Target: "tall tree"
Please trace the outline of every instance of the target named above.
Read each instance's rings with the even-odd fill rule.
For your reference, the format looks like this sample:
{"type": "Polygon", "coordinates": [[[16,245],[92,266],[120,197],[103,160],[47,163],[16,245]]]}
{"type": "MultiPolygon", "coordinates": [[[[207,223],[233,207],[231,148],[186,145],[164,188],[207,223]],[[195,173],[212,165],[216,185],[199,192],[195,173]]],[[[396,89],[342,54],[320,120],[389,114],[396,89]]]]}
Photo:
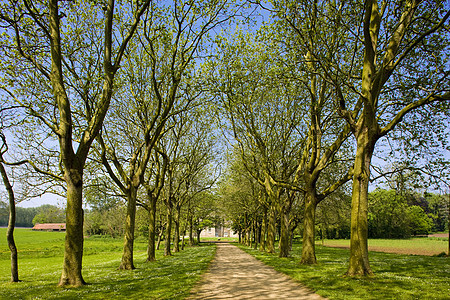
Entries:
{"type": "Polygon", "coordinates": [[[340,119],[334,106],[333,85],[325,78],[330,69],[326,63],[344,48],[346,41],[343,37],[341,7],[334,2],[322,1],[305,2],[285,1],[272,1],[274,14],[279,19],[275,24],[276,32],[285,36],[285,40],[274,34],[274,39],[279,41],[279,46],[285,54],[281,59],[285,68],[281,74],[300,86],[304,89],[304,104],[307,116],[304,121],[307,127],[304,132],[306,141],[304,145],[298,149],[300,158],[295,163],[297,167],[295,175],[291,181],[294,186],[301,185],[305,198],[303,229],[302,258],[301,262],[305,264],[316,264],[315,245],[315,214],[318,204],[351,179],[352,171],[350,164],[346,163],[352,159],[351,150],[353,145],[347,140],[351,133],[351,127],[340,119]]]}
{"type": "Polygon", "coordinates": [[[373,273],[369,265],[367,243],[367,224],[368,190],[370,174],[370,165],[377,141],[395,128],[407,114],[426,105],[450,100],[449,86],[443,83],[448,80],[449,71],[441,59],[445,49],[441,45],[448,44],[448,34],[439,34],[445,27],[450,14],[450,10],[445,11],[443,1],[430,6],[427,2],[413,0],[402,3],[393,3],[383,2],[380,7],[377,0],[364,2],[363,34],[364,50],[361,84],[357,106],[362,105],[362,112],[358,117],[346,108],[346,99],[337,89],[340,100],[340,112],[350,124],[357,143],[357,149],[354,167],[352,200],[350,264],[346,275],[369,275],[373,273]],[[414,74],[406,74],[412,66],[416,67],[414,74]],[[429,68],[437,68],[430,75],[429,68]],[[421,61],[420,66],[413,61],[421,61]]]}
{"type": "Polygon", "coordinates": [[[1,144],[0,147],[0,171],[3,181],[3,183],[8,194],[9,204],[9,214],[7,230],[7,234],[6,234],[8,246],[10,250],[11,254],[11,282],[19,282],[18,257],[18,251],[15,243],[14,236],[14,232],[16,220],[16,201],[13,188],[10,181],[8,174],[5,168],[5,164],[7,164],[4,159],[4,156],[8,149],[6,138],[2,131],[0,131],[1,144]]]}
{"type": "MultiPolygon", "coordinates": [[[[111,136],[100,141],[103,149],[103,162],[114,181],[126,195],[128,204],[124,249],[120,269],[134,269],[133,260],[133,250],[137,192],[144,179],[144,174],[154,146],[161,137],[166,123],[171,115],[187,108],[193,98],[188,96],[191,92],[188,87],[194,83],[189,82],[193,64],[197,58],[203,46],[205,36],[214,28],[231,17],[226,15],[227,9],[227,1],[209,1],[171,1],[163,3],[152,2],[149,11],[145,16],[139,35],[140,42],[129,49],[125,62],[127,70],[123,85],[124,90],[116,97],[120,99],[117,112],[113,118],[121,114],[124,125],[118,128],[125,136],[131,138],[127,143],[129,147],[121,145],[111,136]],[[129,118],[126,103],[132,98],[133,113],[137,118],[129,118]],[[108,165],[108,159],[113,162],[114,167],[108,165]],[[112,139],[112,143],[106,143],[108,139],[112,139]],[[127,162],[127,167],[120,161],[127,162]],[[185,96],[181,97],[181,89],[185,96]],[[120,154],[119,147],[123,150],[120,154]]],[[[116,123],[110,127],[118,127],[116,123]]],[[[115,135],[117,130],[111,130],[115,135]]],[[[105,137],[107,129],[105,126],[105,137]]]]}
{"type": "Polygon", "coordinates": [[[7,78],[13,78],[9,87],[4,88],[11,96],[15,95],[16,101],[43,125],[47,126],[58,141],[62,176],[55,176],[65,181],[67,203],[66,214],[66,234],[63,269],[59,286],[80,286],[85,284],[82,274],[83,238],[83,211],[82,206],[83,172],[91,145],[100,130],[111,100],[114,80],[126,48],[136,29],[141,16],[146,10],[151,1],[137,2],[125,5],[120,12],[121,18],[126,24],[115,23],[119,14],[115,10],[115,0],[109,0],[103,4],[96,4],[89,1],[64,2],[57,0],[49,0],[47,4],[37,1],[26,0],[2,2],[0,18],[3,25],[7,29],[2,39],[2,45],[9,53],[4,52],[3,57],[11,67],[6,74],[7,78]],[[15,75],[25,80],[21,83],[16,81],[15,75]],[[103,31],[97,30],[103,20],[103,31]],[[100,67],[99,61],[103,61],[103,71],[100,67]],[[98,40],[103,40],[103,45],[98,44],[98,40]]]}

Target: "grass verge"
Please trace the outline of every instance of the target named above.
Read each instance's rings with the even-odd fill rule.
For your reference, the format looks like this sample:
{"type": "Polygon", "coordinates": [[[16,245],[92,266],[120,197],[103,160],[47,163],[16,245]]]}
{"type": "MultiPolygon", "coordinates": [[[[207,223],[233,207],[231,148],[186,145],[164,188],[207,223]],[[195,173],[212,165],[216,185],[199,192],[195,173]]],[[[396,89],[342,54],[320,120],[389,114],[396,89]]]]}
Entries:
{"type": "Polygon", "coordinates": [[[343,249],[316,246],[316,253],[318,261],[318,265],[300,265],[301,251],[301,244],[294,244],[292,256],[288,258],[280,258],[275,254],[268,254],[240,245],[243,250],[270,266],[307,286],[322,296],[332,299],[449,299],[450,291],[450,261],[448,257],[435,257],[412,255],[404,255],[376,252],[370,252],[370,260],[371,266],[376,275],[369,278],[352,278],[343,276],[348,266],[349,250],[343,249]]]}
{"type": "MultiPolygon", "coordinates": [[[[17,229],[16,234],[16,240],[19,251],[19,276],[22,282],[18,283],[10,283],[10,269],[9,253],[5,242],[0,245],[0,299],[147,299],[183,299],[187,297],[193,287],[201,278],[201,274],[205,272],[214,256],[215,250],[215,245],[201,243],[201,246],[188,248],[170,257],[163,257],[163,251],[157,251],[157,262],[145,263],[146,253],[146,244],[144,240],[137,240],[135,244],[135,265],[138,269],[131,271],[122,271],[116,270],[120,263],[123,239],[101,238],[92,237],[85,240],[85,254],[83,258],[83,277],[90,285],[75,289],[61,288],[56,286],[62,270],[64,233],[42,232],[32,232],[27,229],[17,229]]],[[[1,236],[4,230],[0,229],[1,236]]]]}

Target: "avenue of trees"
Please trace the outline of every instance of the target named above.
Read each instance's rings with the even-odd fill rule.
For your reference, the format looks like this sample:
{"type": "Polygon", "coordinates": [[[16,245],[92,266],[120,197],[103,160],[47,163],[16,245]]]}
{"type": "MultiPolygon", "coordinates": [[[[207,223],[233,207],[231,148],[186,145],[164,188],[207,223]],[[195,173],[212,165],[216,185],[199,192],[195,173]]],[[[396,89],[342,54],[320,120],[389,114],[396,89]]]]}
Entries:
{"type": "MultiPolygon", "coordinates": [[[[436,194],[417,194],[415,188],[448,188],[450,183],[448,170],[450,95],[449,65],[450,9],[446,1],[395,0],[307,1],[276,0],[265,2],[255,1],[201,0],[159,1],[11,0],[0,3],[0,42],[1,136],[0,169],[8,197],[8,244],[11,250],[13,281],[18,281],[17,251],[13,237],[17,202],[47,193],[58,194],[66,199],[65,218],[67,230],[60,286],[80,286],[85,284],[82,273],[84,234],[105,234],[124,237],[123,253],[119,269],[133,270],[134,240],[138,234],[148,238],[147,262],[155,261],[155,249],[163,246],[165,256],[183,250],[185,243],[193,245],[204,228],[221,224],[224,218],[232,222],[242,241],[264,251],[275,253],[277,237],[280,257],[288,257],[296,232],[302,236],[302,264],[316,264],[315,241],[318,237],[345,237],[351,240],[348,276],[370,275],[367,237],[404,237],[427,234],[432,230],[445,230],[448,206],[446,199],[436,194]],[[388,188],[369,191],[369,182],[384,179],[388,188]],[[409,181],[399,175],[414,174],[409,181]]],[[[32,222],[43,219],[39,210],[32,222]]]]}

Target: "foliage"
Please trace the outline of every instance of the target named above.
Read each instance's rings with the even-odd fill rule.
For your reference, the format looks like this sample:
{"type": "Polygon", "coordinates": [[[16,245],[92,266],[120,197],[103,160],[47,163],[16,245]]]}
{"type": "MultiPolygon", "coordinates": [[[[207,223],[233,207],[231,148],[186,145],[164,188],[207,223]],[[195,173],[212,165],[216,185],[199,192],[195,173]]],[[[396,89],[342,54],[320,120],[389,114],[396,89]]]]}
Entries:
{"type": "Polygon", "coordinates": [[[410,230],[412,235],[427,235],[431,233],[432,225],[433,225],[432,221],[421,207],[413,205],[409,207],[407,212],[409,217],[410,226],[410,230]]]}
{"type": "Polygon", "coordinates": [[[347,269],[349,250],[317,246],[316,254],[320,263],[315,265],[300,265],[301,244],[295,243],[293,247],[292,258],[279,258],[275,255],[260,252],[240,246],[241,248],[266,264],[302,283],[324,297],[331,299],[447,299],[450,286],[449,280],[450,272],[448,257],[435,257],[391,254],[374,252],[370,254],[372,266],[377,276],[365,278],[354,278],[341,276],[347,269]]]}
{"type": "MultiPolygon", "coordinates": [[[[402,194],[395,190],[386,190],[378,189],[369,194],[369,237],[376,238],[404,238],[413,235],[426,235],[431,233],[434,225],[433,220],[440,224],[443,222],[432,213],[426,214],[429,205],[427,199],[435,199],[428,194],[428,198],[415,195],[410,192],[406,194],[402,194]],[[417,205],[420,201],[421,205],[417,205]]],[[[445,217],[440,215],[441,218],[445,217]]]]}
{"type": "MultiPolygon", "coordinates": [[[[29,207],[31,208],[16,207],[16,221],[15,225],[18,227],[32,227],[33,225],[33,218],[37,215],[39,211],[39,207],[29,207]]],[[[7,205],[0,202],[0,226],[6,226],[8,222],[8,207],[7,205]]]]}
{"type": "Polygon", "coordinates": [[[35,216],[32,221],[33,225],[45,223],[64,223],[65,221],[65,211],[62,209],[56,206],[52,205],[44,205],[38,208],[38,212],[35,216]]]}
{"type": "Polygon", "coordinates": [[[123,205],[119,205],[116,207],[112,207],[107,209],[87,211],[85,214],[84,228],[85,234],[90,235],[107,235],[113,237],[123,236],[125,219],[124,216],[125,208],[123,205]]]}
{"type": "MultiPolygon", "coordinates": [[[[161,251],[157,251],[157,261],[152,263],[144,263],[146,244],[143,240],[138,239],[135,245],[136,251],[137,270],[127,272],[116,270],[120,259],[123,241],[119,239],[100,237],[92,237],[85,240],[85,251],[83,272],[87,281],[96,283],[76,289],[65,289],[56,287],[55,278],[59,273],[58,268],[63,257],[64,239],[64,233],[56,232],[35,232],[25,229],[18,229],[16,235],[19,249],[23,249],[20,262],[23,282],[16,284],[5,283],[9,279],[7,276],[10,265],[9,256],[4,245],[0,249],[0,299],[69,299],[97,299],[101,298],[122,299],[183,299],[187,297],[191,289],[200,279],[200,275],[205,272],[215,252],[215,246],[208,244],[190,248],[173,256],[164,258],[161,251]]],[[[0,229],[0,235],[4,235],[4,229],[0,229]]]]}

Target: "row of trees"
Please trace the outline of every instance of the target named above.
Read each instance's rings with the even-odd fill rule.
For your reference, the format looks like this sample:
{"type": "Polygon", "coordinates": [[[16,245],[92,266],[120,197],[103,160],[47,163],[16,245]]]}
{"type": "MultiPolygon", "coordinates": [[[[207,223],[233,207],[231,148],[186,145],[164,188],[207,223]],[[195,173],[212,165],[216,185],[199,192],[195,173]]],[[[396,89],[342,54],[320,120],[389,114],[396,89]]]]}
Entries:
{"type": "MultiPolygon", "coordinates": [[[[209,210],[200,200],[217,197],[205,191],[213,187],[219,170],[220,131],[233,147],[229,152],[228,171],[220,187],[226,203],[242,214],[232,215],[242,232],[254,234],[259,221],[266,249],[273,253],[276,227],[280,227],[280,256],[288,256],[293,228],[303,220],[302,263],[316,263],[314,244],[317,206],[322,202],[345,192],[347,182],[352,181],[350,276],[371,274],[367,248],[368,227],[369,181],[373,179],[372,159],[377,153],[377,141],[389,143],[385,151],[424,153],[447,146],[450,94],[448,82],[448,20],[450,13],[444,1],[363,1],[273,1],[262,3],[226,1],[93,1],[4,1],[0,6],[1,88],[3,92],[1,166],[22,167],[26,196],[52,192],[67,198],[65,253],[60,285],[79,286],[85,284],[82,273],[84,211],[83,200],[97,207],[99,215],[125,199],[124,246],[120,269],[133,269],[133,245],[135,236],[137,207],[141,207],[148,213],[149,261],[154,260],[157,226],[162,210],[165,221],[159,221],[159,231],[165,227],[165,255],[171,254],[170,240],[174,234],[174,252],[179,249],[178,238],[186,227],[191,238],[197,221],[199,231],[207,222],[200,212],[209,210]],[[6,136],[15,144],[13,156],[7,149],[6,136]],[[251,218],[257,209],[262,209],[261,220],[251,218]],[[239,26],[225,26],[243,20],[239,26]],[[270,22],[260,21],[269,15],[270,22]]],[[[11,217],[15,208],[13,190],[6,173],[2,173],[9,194],[11,217]]],[[[409,162],[409,168],[418,168],[425,160],[428,166],[436,165],[425,156],[423,161],[409,162]]],[[[443,162],[439,153],[432,153],[430,158],[443,162]]]]}
{"type": "MultiPolygon", "coordinates": [[[[209,115],[208,102],[200,101],[202,94],[201,81],[198,77],[197,65],[202,58],[211,30],[232,19],[240,4],[227,1],[91,1],[25,1],[7,1],[0,4],[2,31],[0,40],[2,61],[0,68],[4,103],[2,107],[2,131],[15,144],[14,151],[1,164],[26,166],[23,176],[27,197],[49,192],[60,194],[67,199],[66,216],[66,237],[63,269],[59,286],[79,286],[85,284],[82,273],[84,211],[83,200],[104,207],[121,199],[126,199],[123,254],[120,269],[133,269],[133,247],[136,219],[136,209],[138,205],[148,211],[149,245],[148,261],[154,260],[156,212],[157,202],[164,200],[166,212],[166,256],[171,254],[172,221],[176,237],[180,236],[181,211],[187,211],[189,225],[194,224],[194,212],[200,209],[195,200],[212,185],[219,171],[214,160],[219,145],[216,141],[212,119],[209,115]]],[[[14,216],[15,201],[11,196],[9,208],[14,216]]],[[[17,264],[13,269],[13,281],[18,281],[17,264]]],[[[175,238],[175,251],[180,246],[175,238]]]]}
{"type": "Polygon", "coordinates": [[[280,257],[288,256],[290,235],[298,222],[295,210],[303,209],[303,224],[302,263],[311,264],[316,263],[314,246],[316,207],[327,198],[344,193],[346,183],[352,181],[351,191],[350,234],[351,243],[348,275],[371,275],[372,271],[369,264],[367,243],[369,224],[369,183],[379,177],[398,170],[381,170],[372,163],[373,158],[382,159],[391,164],[400,156],[406,169],[426,172],[431,180],[446,188],[448,181],[445,154],[448,148],[448,131],[450,88],[448,81],[448,20],[450,13],[444,2],[410,1],[353,1],[316,1],[312,3],[287,1],[271,1],[267,8],[272,14],[273,20],[250,34],[238,29],[229,34],[233,37],[219,40],[218,48],[219,59],[211,61],[208,66],[211,88],[225,121],[223,125],[225,133],[235,145],[230,162],[230,172],[225,192],[230,199],[237,199],[244,189],[247,196],[253,198],[236,218],[236,222],[243,225],[242,231],[255,234],[257,223],[261,224],[261,246],[274,253],[275,228],[280,227],[280,257]]]}

